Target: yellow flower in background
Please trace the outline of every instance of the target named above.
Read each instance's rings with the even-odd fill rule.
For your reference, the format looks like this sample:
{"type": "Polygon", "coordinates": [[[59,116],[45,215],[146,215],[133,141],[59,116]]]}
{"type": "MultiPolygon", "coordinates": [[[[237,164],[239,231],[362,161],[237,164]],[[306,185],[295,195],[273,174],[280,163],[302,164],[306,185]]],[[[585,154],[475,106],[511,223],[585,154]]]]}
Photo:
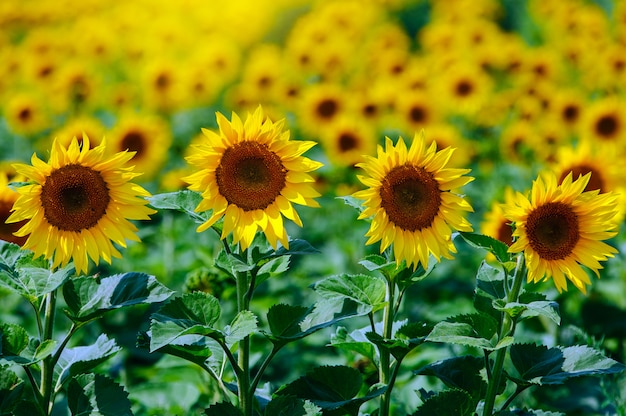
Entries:
{"type": "Polygon", "coordinates": [[[318,203],[314,199],[320,194],[311,187],[314,180],[310,173],[323,165],[301,155],[317,143],[310,141],[290,141],[288,130],[283,131],[284,119],[275,123],[265,116],[260,105],[253,114],[249,114],[244,122],[234,112],[230,121],[220,113],[216,113],[219,132],[203,129],[205,140],[194,146],[195,153],[185,159],[199,171],[183,179],[190,184],[189,189],[202,193],[203,199],[196,208],[197,212],[212,211],[208,220],[198,227],[197,232],[205,231],[223,217],[224,223],[221,238],[226,238],[232,231],[234,244],[239,243],[243,250],[248,249],[258,229],[263,231],[271,245],[276,249],[278,241],[285,247],[289,246],[288,236],[283,223],[283,216],[302,227],[302,223],[292,204],[317,207],[318,203]]]}
{"type": "Polygon", "coordinates": [[[408,150],[401,136],[395,146],[390,138],[386,138],[385,148],[378,146],[378,157],[365,156],[366,162],[356,165],[365,171],[366,175],[358,175],[358,179],[369,188],[353,193],[354,198],[364,200],[364,211],[360,214],[359,219],[373,218],[370,228],[366,234],[369,238],[366,244],[371,244],[381,240],[381,253],[393,243],[396,263],[406,260],[408,266],[421,264],[424,268],[428,267],[430,253],[439,261],[441,257],[450,258],[456,251],[451,239],[452,229],[463,231],[472,231],[471,224],[461,215],[465,211],[473,211],[470,205],[462,196],[450,192],[468,183],[474,179],[465,175],[470,169],[455,169],[446,167],[454,149],[448,148],[438,151],[435,141],[428,148],[423,137],[416,134],[408,150]]]}
{"type": "MultiPolygon", "coordinates": [[[[9,186],[9,176],[7,171],[0,170],[0,239],[17,244],[21,246],[26,241],[26,237],[18,237],[13,234],[20,229],[20,227],[24,225],[25,221],[16,224],[14,223],[6,223],[7,218],[9,217],[14,204],[18,197],[18,193],[9,186]]],[[[14,177],[11,181],[19,182],[24,178],[14,177]]]]}
{"type": "Polygon", "coordinates": [[[14,234],[19,237],[28,236],[23,248],[32,250],[36,257],[42,256],[53,261],[52,267],[63,266],[73,260],[78,273],[87,271],[89,257],[97,264],[101,258],[110,263],[113,257],[122,257],[112,242],[125,247],[127,239],[137,241],[136,228],[129,220],[147,220],[155,211],[149,208],[145,199],[149,194],[146,190],[130,181],[139,174],[125,164],[133,157],[134,152],[121,152],[105,158],[105,142],[91,149],[88,137],[83,135],[82,145],[74,138],[67,149],[57,141],[53,142],[49,162],[45,163],[34,154],[31,159],[32,165],[16,164],[14,169],[34,183],[18,188],[19,196],[13,207],[13,212],[6,222],[29,221],[14,234]]]}
{"type": "Polygon", "coordinates": [[[510,246],[513,242],[512,234],[513,230],[510,222],[504,215],[503,205],[507,204],[512,202],[515,194],[510,187],[505,188],[504,200],[504,204],[499,201],[493,202],[488,212],[484,214],[484,219],[480,226],[480,230],[482,234],[495,238],[510,246]]]}
{"type": "Polygon", "coordinates": [[[586,286],[591,283],[588,275],[581,265],[589,268],[599,277],[598,270],[602,268],[599,262],[613,256],[617,251],[602,241],[617,235],[616,225],[613,220],[616,214],[617,197],[611,193],[600,194],[598,190],[584,192],[592,175],[588,174],[573,181],[570,173],[559,185],[555,174],[549,174],[543,180],[540,176],[533,183],[530,198],[520,193],[516,193],[514,200],[504,206],[504,216],[514,223],[515,229],[513,236],[515,240],[509,251],[513,253],[524,252],[529,282],[537,282],[552,278],[559,292],[567,289],[567,278],[582,292],[586,294],[586,286]]]}

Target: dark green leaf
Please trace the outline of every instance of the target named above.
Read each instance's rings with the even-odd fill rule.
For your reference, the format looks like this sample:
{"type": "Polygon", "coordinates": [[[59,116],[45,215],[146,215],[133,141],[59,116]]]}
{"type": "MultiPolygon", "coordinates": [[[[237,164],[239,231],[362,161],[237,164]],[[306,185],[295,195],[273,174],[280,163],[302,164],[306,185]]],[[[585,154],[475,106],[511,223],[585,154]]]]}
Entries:
{"type": "Polygon", "coordinates": [[[430,364],[414,372],[414,374],[435,376],[441,380],[449,388],[462,390],[470,394],[474,399],[476,403],[486,394],[487,384],[483,379],[480,373],[484,369],[485,363],[483,358],[471,356],[463,356],[461,357],[456,357],[430,364]]]}
{"type": "Polygon", "coordinates": [[[496,416],[567,416],[565,413],[557,412],[546,411],[534,409],[530,409],[524,408],[525,409],[509,410],[501,411],[496,414],[496,416]]]}
{"type": "Polygon", "coordinates": [[[470,245],[476,248],[484,249],[492,253],[502,263],[509,262],[511,257],[508,251],[508,246],[504,243],[494,238],[485,235],[466,232],[459,232],[459,235],[470,245]]]}
{"type": "Polygon", "coordinates": [[[321,408],[320,408],[309,401],[298,398],[294,396],[277,396],[268,403],[265,409],[264,416],[322,416],[321,408]]]}
{"type": "Polygon", "coordinates": [[[303,320],[310,313],[311,308],[300,306],[294,306],[283,304],[279,304],[271,306],[266,316],[272,337],[276,339],[288,339],[296,337],[297,338],[302,332],[300,325],[303,320]]]}
{"type": "MultiPolygon", "coordinates": [[[[220,356],[224,355],[221,347],[214,339],[203,336],[191,334],[179,337],[170,343],[163,346],[158,349],[159,352],[179,357],[196,364],[203,365],[215,355],[220,356]]],[[[138,337],[137,344],[139,348],[150,349],[150,332],[141,332],[138,337]]],[[[217,364],[217,368],[221,367],[217,364]]]]}
{"type": "Polygon", "coordinates": [[[182,336],[192,334],[218,337],[222,339],[225,335],[214,327],[222,313],[218,300],[210,294],[199,292],[194,292],[174,299],[162,306],[157,313],[152,315],[151,324],[151,334],[150,351],[153,352],[172,342],[182,336]]]}
{"type": "Polygon", "coordinates": [[[81,416],[85,415],[96,416],[132,416],[131,404],[128,398],[128,394],[121,386],[111,379],[105,376],[91,373],[93,374],[82,374],[72,379],[68,384],[68,406],[73,416],[81,416]]]}
{"type": "Polygon", "coordinates": [[[240,410],[230,403],[224,402],[223,403],[219,403],[212,405],[204,411],[204,416],[243,416],[243,414],[240,410]]]}
{"type": "Polygon", "coordinates": [[[599,351],[587,346],[556,347],[550,348],[533,344],[513,344],[510,350],[511,359],[519,375],[519,379],[530,384],[561,384],[572,377],[606,375],[620,373],[625,370],[626,366],[605,356],[599,351]]]}
{"type": "Polygon", "coordinates": [[[161,302],[170,297],[173,292],[158,282],[155,277],[142,273],[130,272],[106,277],[99,280],[92,277],[80,277],[69,281],[63,288],[64,297],[66,301],[70,318],[76,321],[87,321],[103,315],[106,311],[139,304],[147,304],[161,302]]]}
{"type": "Polygon", "coordinates": [[[0,348],[0,357],[6,359],[10,359],[10,357],[19,356],[26,349],[29,344],[29,337],[27,331],[17,324],[1,323],[0,326],[0,337],[1,341],[0,348]]]}
{"type": "Polygon", "coordinates": [[[0,366],[0,415],[13,415],[12,411],[21,399],[24,391],[24,384],[15,373],[11,370],[9,366],[0,366]]]}
{"type": "Polygon", "coordinates": [[[301,239],[294,239],[289,241],[289,249],[282,246],[278,248],[273,256],[296,255],[309,254],[313,254],[320,253],[320,251],[311,245],[308,241],[301,239]]]}
{"type": "Polygon", "coordinates": [[[347,414],[357,416],[360,407],[364,402],[380,395],[385,391],[386,387],[378,387],[362,397],[356,397],[361,389],[363,382],[361,374],[354,368],[343,366],[325,366],[312,369],[304,376],[282,387],[275,394],[293,396],[308,400],[323,409],[324,414],[337,415],[347,414]]]}
{"type": "Polygon", "coordinates": [[[207,213],[199,213],[194,210],[202,200],[202,195],[197,192],[189,190],[181,190],[176,192],[157,194],[152,196],[148,199],[151,206],[158,210],[174,210],[182,212],[188,215],[193,220],[198,223],[204,223],[208,218],[207,213]]]}
{"type": "Polygon", "coordinates": [[[433,329],[433,325],[426,323],[412,323],[408,324],[403,324],[393,335],[393,339],[385,339],[377,333],[370,332],[365,335],[369,340],[380,348],[388,350],[397,361],[402,361],[406,355],[418,346],[422,344],[433,329]]]}
{"type": "Polygon", "coordinates": [[[385,304],[386,283],[384,279],[376,276],[364,275],[359,274],[355,275],[342,274],[329,277],[318,282],[313,286],[318,295],[325,299],[333,300],[336,299],[349,299],[361,305],[362,305],[364,314],[381,309],[385,304]]]}
{"type": "Polygon", "coordinates": [[[54,370],[57,380],[57,385],[61,385],[70,377],[89,372],[99,364],[103,362],[116,353],[121,349],[116,343],[114,339],[109,339],[105,334],[101,334],[93,345],[85,346],[64,349],[54,370]]]}
{"type": "Polygon", "coordinates": [[[412,416],[454,415],[457,416],[470,416],[474,414],[476,406],[476,404],[472,397],[466,392],[462,390],[446,390],[428,398],[418,409],[412,416]]]}

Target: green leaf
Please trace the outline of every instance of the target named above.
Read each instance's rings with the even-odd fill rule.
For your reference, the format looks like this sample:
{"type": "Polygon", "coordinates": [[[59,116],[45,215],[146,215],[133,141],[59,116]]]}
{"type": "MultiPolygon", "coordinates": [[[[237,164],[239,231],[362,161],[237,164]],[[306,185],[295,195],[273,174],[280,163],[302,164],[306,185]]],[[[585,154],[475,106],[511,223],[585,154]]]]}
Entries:
{"type": "Polygon", "coordinates": [[[111,276],[100,279],[96,279],[92,277],[80,277],[69,281],[63,288],[64,297],[68,307],[67,311],[68,315],[72,320],[82,322],[91,320],[98,317],[111,310],[139,304],[150,304],[164,301],[174,293],[157,281],[155,277],[142,273],[131,272],[111,276]]]}
{"type": "Polygon", "coordinates": [[[224,250],[220,251],[220,252],[215,260],[215,266],[221,270],[234,277],[236,277],[239,273],[243,273],[248,272],[252,270],[257,266],[253,263],[248,263],[243,260],[238,254],[232,253],[228,253],[224,250]]]}
{"type": "Polygon", "coordinates": [[[29,266],[24,267],[20,266],[16,268],[20,281],[24,283],[25,287],[28,289],[29,295],[36,298],[40,298],[49,293],[55,290],[65,283],[75,272],[75,267],[71,264],[66,266],[55,271],[52,271],[48,268],[33,267],[29,266]]]}
{"type": "Polygon", "coordinates": [[[555,322],[557,325],[561,322],[558,303],[551,301],[535,301],[527,304],[516,302],[505,303],[502,307],[499,302],[494,301],[494,308],[507,313],[512,317],[521,320],[538,316],[543,316],[548,318],[555,322]]]}
{"type": "Polygon", "coordinates": [[[496,414],[498,416],[567,416],[565,413],[557,412],[546,411],[534,409],[529,409],[525,408],[523,409],[511,410],[507,410],[501,411],[496,414]]]}
{"type": "Polygon", "coordinates": [[[306,400],[301,399],[294,396],[277,396],[268,403],[265,409],[264,416],[322,416],[321,408],[306,400]]]}
{"type": "Polygon", "coordinates": [[[354,368],[343,366],[325,366],[312,369],[304,376],[282,387],[275,394],[293,396],[309,400],[323,410],[325,415],[340,415],[347,414],[357,416],[360,407],[364,402],[380,395],[385,391],[387,387],[377,387],[362,397],[356,397],[363,384],[362,375],[354,368]]]}
{"type": "Polygon", "coordinates": [[[176,192],[157,194],[148,198],[150,205],[157,210],[175,210],[184,213],[197,223],[204,223],[208,218],[208,212],[199,213],[195,211],[196,208],[203,199],[201,194],[197,192],[189,190],[181,190],[176,192]]]}
{"type": "Polygon", "coordinates": [[[466,392],[462,390],[446,390],[428,398],[418,409],[412,416],[452,415],[459,416],[470,416],[474,414],[476,405],[472,397],[466,392]]]}
{"type": "Polygon", "coordinates": [[[433,325],[428,323],[404,323],[395,333],[392,339],[385,339],[377,333],[370,332],[365,335],[369,340],[380,348],[388,350],[397,361],[402,361],[407,354],[420,345],[425,342],[426,338],[433,329],[433,325]]]}
{"type": "Polygon", "coordinates": [[[320,253],[320,251],[311,245],[308,241],[301,239],[294,239],[289,241],[289,250],[283,246],[279,247],[271,257],[279,256],[292,255],[315,254],[320,253]]]}
{"type": "Polygon", "coordinates": [[[475,314],[461,315],[450,318],[446,321],[437,323],[426,339],[427,341],[434,342],[450,343],[471,346],[489,350],[493,350],[501,348],[509,344],[496,344],[497,321],[490,316],[484,313],[473,313],[475,314]]]}
{"type": "Polygon", "coordinates": [[[484,295],[492,299],[502,299],[506,297],[505,284],[505,272],[503,269],[495,268],[484,261],[483,261],[477,273],[477,288],[476,293],[479,294],[484,295]]]}
{"type": "Polygon", "coordinates": [[[2,240],[0,240],[0,270],[10,269],[8,270],[14,269],[17,262],[20,258],[27,256],[30,254],[28,250],[22,250],[19,245],[2,240]]]}
{"type": "Polygon", "coordinates": [[[0,326],[0,338],[1,342],[0,347],[0,357],[7,359],[12,356],[18,356],[25,350],[29,343],[29,337],[27,331],[22,327],[16,324],[2,323],[0,326]]]}
{"type": "Polygon", "coordinates": [[[311,312],[311,308],[300,306],[294,306],[283,304],[272,305],[267,314],[267,318],[270,331],[272,338],[277,340],[284,339],[299,338],[302,334],[301,323],[307,315],[311,312]]]}
{"type": "MultiPolygon", "coordinates": [[[[158,348],[158,351],[162,353],[172,355],[202,366],[208,361],[210,366],[214,360],[217,364],[211,367],[219,369],[222,361],[216,357],[222,357],[224,353],[220,345],[214,340],[204,336],[191,334],[178,337],[170,343],[158,348]]],[[[146,332],[140,332],[137,342],[138,348],[150,349],[151,337],[151,331],[146,332]]]]}
{"type": "Polygon", "coordinates": [[[223,402],[212,405],[204,411],[204,416],[243,416],[243,414],[240,410],[230,403],[223,402]]]}
{"type": "Polygon", "coordinates": [[[504,263],[510,261],[511,256],[508,252],[508,246],[503,242],[491,237],[485,235],[467,232],[459,232],[459,235],[472,247],[484,249],[492,253],[497,258],[499,262],[504,263]]]}
{"type": "Polygon", "coordinates": [[[67,348],[63,350],[57,364],[54,369],[57,381],[57,385],[61,385],[70,377],[88,372],[122,349],[116,343],[114,339],[109,339],[106,334],[101,334],[93,345],[85,346],[80,346],[72,348],[67,348]]]}
{"type": "Polygon", "coordinates": [[[12,411],[22,398],[24,391],[24,384],[14,372],[7,366],[2,365],[0,368],[0,415],[10,415],[17,414],[12,411]]]}
{"type": "Polygon", "coordinates": [[[256,273],[255,288],[268,279],[274,275],[283,273],[289,269],[290,261],[290,256],[280,256],[264,261],[256,273]]]}
{"type": "Polygon", "coordinates": [[[232,345],[254,332],[257,328],[257,318],[251,311],[245,310],[238,313],[231,324],[224,329],[225,337],[225,341],[227,345],[232,345]]]}
{"type": "Polygon", "coordinates": [[[151,324],[151,330],[150,353],[170,343],[182,336],[191,334],[215,337],[222,339],[226,336],[214,327],[221,314],[220,302],[213,296],[203,292],[193,292],[174,299],[162,306],[159,311],[152,315],[151,324]]]}
{"type": "Polygon", "coordinates": [[[418,370],[414,371],[414,374],[421,375],[428,375],[437,377],[448,387],[454,389],[462,390],[470,394],[473,399],[475,404],[486,394],[487,384],[480,374],[485,366],[485,362],[482,357],[466,356],[461,356],[448,359],[430,364],[418,370]]]}
{"type": "Polygon", "coordinates": [[[377,352],[375,346],[365,335],[372,328],[368,327],[365,329],[355,330],[349,333],[345,327],[339,326],[336,331],[331,337],[331,345],[345,350],[355,352],[367,358],[370,362],[374,363],[377,352]]]}
{"type": "Polygon", "coordinates": [[[601,352],[590,347],[581,345],[568,347],[557,347],[549,348],[532,344],[513,344],[510,349],[511,360],[519,374],[519,380],[531,384],[561,384],[573,377],[588,376],[596,376],[621,373],[626,369],[625,365],[605,356],[601,352]]]}
{"type": "Polygon", "coordinates": [[[55,351],[57,344],[58,344],[56,340],[52,340],[48,339],[49,340],[45,340],[37,346],[33,358],[33,362],[38,362],[46,358],[51,355],[55,351]]]}
{"type": "Polygon", "coordinates": [[[73,416],[81,416],[85,415],[96,416],[132,416],[131,404],[128,398],[128,394],[121,386],[111,379],[105,376],[98,374],[84,374],[71,379],[68,385],[68,406],[73,416]]]}
{"type": "Polygon", "coordinates": [[[339,197],[335,197],[338,199],[343,200],[344,203],[356,209],[360,212],[362,212],[365,208],[363,205],[363,201],[352,196],[343,196],[339,197]]]}
{"type": "Polygon", "coordinates": [[[373,312],[383,308],[385,304],[386,283],[384,279],[380,277],[360,274],[354,275],[342,274],[329,277],[318,282],[313,286],[318,295],[325,299],[349,299],[361,305],[364,313],[373,312]]]}

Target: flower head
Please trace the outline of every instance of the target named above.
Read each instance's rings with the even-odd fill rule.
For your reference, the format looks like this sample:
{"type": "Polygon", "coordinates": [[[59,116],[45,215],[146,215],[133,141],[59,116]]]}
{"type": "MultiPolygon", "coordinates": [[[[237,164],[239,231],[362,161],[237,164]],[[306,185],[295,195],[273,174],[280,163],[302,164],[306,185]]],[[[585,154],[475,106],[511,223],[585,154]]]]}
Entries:
{"type": "Polygon", "coordinates": [[[435,141],[428,148],[423,137],[415,136],[408,150],[401,136],[394,147],[391,139],[387,138],[385,148],[378,146],[378,157],[366,156],[366,162],[356,165],[364,170],[367,175],[358,175],[359,180],[369,188],[352,194],[356,198],[364,200],[364,209],[358,219],[373,217],[371,226],[366,235],[369,239],[366,244],[381,241],[381,253],[393,243],[396,263],[406,260],[408,265],[416,265],[420,263],[427,268],[430,253],[439,261],[441,257],[449,258],[456,250],[451,240],[452,229],[463,231],[472,231],[471,225],[462,215],[462,211],[473,211],[466,199],[450,191],[471,182],[474,178],[463,176],[470,170],[445,168],[453,152],[452,147],[438,151],[435,141]]]}
{"type": "Polygon", "coordinates": [[[292,204],[318,207],[317,202],[313,198],[320,196],[311,185],[314,180],[308,173],[319,168],[323,164],[301,156],[317,143],[309,141],[289,141],[289,131],[283,131],[284,119],[275,123],[265,117],[262,107],[258,107],[254,114],[249,114],[244,122],[233,112],[230,122],[220,112],[216,113],[219,133],[203,129],[205,140],[194,146],[195,153],[186,158],[188,162],[199,170],[184,179],[192,190],[202,192],[203,199],[196,208],[197,212],[212,210],[209,219],[198,227],[197,232],[205,231],[223,217],[224,221],[221,239],[233,232],[233,243],[240,243],[242,250],[248,249],[258,229],[262,231],[275,249],[279,240],[283,246],[288,247],[288,238],[283,222],[283,216],[302,227],[302,223],[292,204]]]}
{"type": "Polygon", "coordinates": [[[33,250],[37,257],[42,255],[54,261],[52,267],[64,266],[72,259],[78,272],[87,271],[89,256],[97,265],[101,257],[110,264],[112,257],[122,257],[112,242],[126,247],[126,240],[138,240],[136,227],[128,220],[147,220],[154,211],[148,207],[145,198],[150,195],[146,190],[130,181],[137,176],[126,164],[133,156],[134,152],[120,152],[109,158],[105,158],[105,140],[98,146],[91,149],[88,137],[84,134],[81,146],[75,137],[67,149],[55,140],[47,163],[41,160],[34,154],[31,159],[32,165],[16,164],[14,169],[34,183],[18,188],[19,194],[7,223],[28,220],[14,235],[28,237],[22,248],[33,250]]]}
{"type": "Polygon", "coordinates": [[[513,201],[504,206],[504,216],[515,224],[513,236],[515,240],[509,251],[514,253],[524,252],[528,273],[528,281],[536,282],[552,278],[559,292],[567,289],[567,277],[583,294],[591,281],[582,266],[589,268],[599,277],[598,270],[602,268],[599,262],[613,256],[617,251],[602,241],[615,236],[616,195],[610,193],[600,194],[598,190],[584,192],[592,174],[581,176],[574,182],[570,172],[559,185],[554,174],[548,175],[533,182],[530,198],[518,192],[513,201]]]}

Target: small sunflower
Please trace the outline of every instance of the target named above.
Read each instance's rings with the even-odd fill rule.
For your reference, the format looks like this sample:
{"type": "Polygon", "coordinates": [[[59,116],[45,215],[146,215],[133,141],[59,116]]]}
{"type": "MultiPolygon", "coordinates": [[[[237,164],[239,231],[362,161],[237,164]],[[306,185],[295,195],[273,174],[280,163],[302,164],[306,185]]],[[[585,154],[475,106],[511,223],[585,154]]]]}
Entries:
{"type": "Polygon", "coordinates": [[[450,191],[471,182],[473,177],[462,176],[470,170],[446,168],[454,149],[448,148],[438,151],[436,141],[427,147],[423,136],[415,135],[409,150],[401,136],[395,146],[390,138],[386,138],[385,148],[378,146],[378,157],[365,156],[366,162],[356,165],[364,170],[367,175],[358,175],[358,179],[369,188],[353,193],[354,198],[364,200],[364,209],[358,219],[373,217],[371,227],[366,234],[369,238],[366,245],[381,241],[381,253],[393,243],[396,263],[406,260],[409,266],[421,263],[423,267],[427,267],[430,253],[439,261],[441,257],[450,258],[456,251],[451,239],[452,229],[463,231],[472,231],[471,225],[462,215],[462,211],[472,211],[470,204],[461,196],[450,191]]]}
{"type": "Polygon", "coordinates": [[[195,208],[199,212],[212,210],[209,219],[198,227],[197,232],[205,231],[223,217],[224,223],[221,239],[233,232],[233,243],[240,243],[242,250],[248,249],[258,229],[262,231],[275,249],[278,241],[287,248],[289,243],[282,215],[302,227],[302,223],[292,203],[313,207],[319,206],[313,198],[320,196],[310,184],[315,181],[308,173],[323,165],[301,155],[317,143],[310,141],[289,141],[289,131],[283,131],[284,119],[275,123],[265,116],[260,105],[253,114],[249,114],[244,122],[233,112],[230,122],[220,112],[216,113],[219,133],[203,129],[205,140],[194,146],[195,153],[185,159],[200,171],[182,179],[190,184],[189,189],[201,192],[204,200],[195,208]]]}
{"type": "Polygon", "coordinates": [[[528,273],[528,281],[538,282],[552,278],[559,292],[567,289],[567,277],[581,292],[586,293],[586,285],[592,283],[582,266],[589,268],[599,277],[598,270],[602,268],[599,262],[613,256],[617,251],[602,241],[612,237],[616,234],[614,218],[616,214],[617,197],[611,193],[600,194],[598,190],[584,192],[592,175],[588,174],[573,181],[571,174],[567,175],[559,186],[555,174],[550,174],[533,182],[530,198],[518,192],[513,201],[504,206],[504,216],[515,224],[513,236],[515,240],[509,249],[511,253],[524,252],[528,273]]]}
{"type": "Polygon", "coordinates": [[[86,272],[89,256],[97,265],[100,257],[110,263],[112,257],[122,257],[112,242],[126,247],[125,239],[137,241],[136,228],[129,220],[147,220],[154,211],[148,207],[145,198],[150,195],[146,190],[129,181],[137,176],[126,164],[133,156],[134,152],[120,152],[109,158],[105,158],[105,141],[91,149],[88,137],[83,135],[82,147],[75,138],[67,149],[57,141],[53,142],[49,162],[44,162],[34,154],[31,159],[32,166],[24,164],[15,164],[16,171],[35,183],[18,188],[19,196],[13,207],[13,212],[6,222],[29,221],[14,234],[19,237],[29,236],[22,248],[33,250],[35,255],[53,259],[52,267],[63,266],[73,259],[77,272],[86,272]]]}

